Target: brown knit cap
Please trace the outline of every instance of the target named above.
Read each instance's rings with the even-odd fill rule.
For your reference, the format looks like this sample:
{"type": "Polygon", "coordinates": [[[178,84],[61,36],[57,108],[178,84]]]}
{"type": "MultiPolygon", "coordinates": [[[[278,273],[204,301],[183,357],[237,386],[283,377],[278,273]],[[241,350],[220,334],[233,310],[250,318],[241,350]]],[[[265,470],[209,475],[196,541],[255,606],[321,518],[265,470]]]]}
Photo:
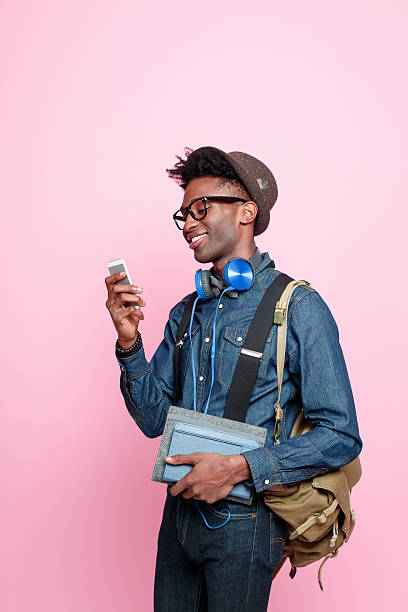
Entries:
{"type": "Polygon", "coordinates": [[[248,192],[251,198],[258,205],[258,213],[255,220],[254,231],[254,235],[259,235],[267,229],[270,218],[270,211],[276,202],[278,194],[278,190],[276,181],[272,173],[266,165],[256,158],[246,153],[237,151],[227,153],[215,147],[205,146],[193,151],[191,155],[201,152],[208,151],[216,151],[227,161],[237,174],[240,180],[248,192]]]}

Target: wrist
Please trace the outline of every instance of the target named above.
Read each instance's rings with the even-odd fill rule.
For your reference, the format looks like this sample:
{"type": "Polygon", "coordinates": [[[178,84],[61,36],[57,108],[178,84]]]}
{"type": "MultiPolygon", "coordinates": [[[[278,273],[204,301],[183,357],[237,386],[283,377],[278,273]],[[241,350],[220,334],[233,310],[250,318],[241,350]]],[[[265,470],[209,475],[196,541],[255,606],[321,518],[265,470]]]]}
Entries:
{"type": "MultiPolygon", "coordinates": [[[[116,356],[120,358],[124,358],[131,357],[140,351],[142,347],[142,339],[139,331],[136,338],[133,342],[128,348],[122,348],[117,339],[116,344],[116,356]]],[[[125,342],[124,344],[126,345],[129,343],[125,342]]]]}
{"type": "Polygon", "coordinates": [[[137,331],[136,335],[133,339],[129,340],[123,340],[117,339],[117,342],[119,349],[126,350],[133,346],[137,340],[139,335],[139,332],[137,331]]]}
{"type": "Polygon", "coordinates": [[[248,463],[243,455],[230,455],[228,457],[232,480],[234,484],[243,481],[248,480],[252,478],[252,474],[249,467],[248,463]]]}

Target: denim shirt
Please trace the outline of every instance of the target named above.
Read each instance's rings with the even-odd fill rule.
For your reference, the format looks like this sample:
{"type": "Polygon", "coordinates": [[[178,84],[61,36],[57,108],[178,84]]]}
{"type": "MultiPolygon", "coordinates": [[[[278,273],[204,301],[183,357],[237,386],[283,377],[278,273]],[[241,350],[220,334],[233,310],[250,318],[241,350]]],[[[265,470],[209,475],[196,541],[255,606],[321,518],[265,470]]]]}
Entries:
{"type": "MultiPolygon", "coordinates": [[[[266,342],[245,422],[267,428],[266,446],[243,453],[249,465],[256,492],[280,484],[295,483],[345,465],[358,456],[362,448],[352,391],[339,338],[338,328],[329,308],[317,291],[311,287],[297,286],[289,301],[287,340],[281,395],[281,406],[283,410],[282,430],[279,445],[273,445],[274,407],[278,395],[276,366],[277,324],[272,326],[266,342]],[[290,438],[291,429],[302,408],[305,416],[313,422],[313,429],[308,433],[290,438]]],[[[116,356],[121,369],[120,388],[128,411],[144,434],[152,439],[163,434],[168,408],[172,405],[174,394],[173,353],[178,328],[185,305],[193,294],[189,293],[171,309],[164,331],[164,337],[149,363],[146,358],[143,347],[134,355],[126,358],[116,356]]],[[[222,417],[238,357],[253,317],[263,294],[280,271],[275,268],[264,268],[271,260],[266,251],[255,271],[255,280],[251,287],[234,298],[225,293],[221,299],[222,308],[218,309],[216,328],[215,376],[208,413],[222,417]]],[[[197,395],[197,410],[203,413],[211,384],[211,360],[212,327],[217,299],[198,301],[192,325],[192,344],[196,373],[197,395]]],[[[193,381],[190,350],[190,340],[188,334],[183,340],[181,351],[181,371],[182,393],[178,405],[193,410],[193,381]]]]}

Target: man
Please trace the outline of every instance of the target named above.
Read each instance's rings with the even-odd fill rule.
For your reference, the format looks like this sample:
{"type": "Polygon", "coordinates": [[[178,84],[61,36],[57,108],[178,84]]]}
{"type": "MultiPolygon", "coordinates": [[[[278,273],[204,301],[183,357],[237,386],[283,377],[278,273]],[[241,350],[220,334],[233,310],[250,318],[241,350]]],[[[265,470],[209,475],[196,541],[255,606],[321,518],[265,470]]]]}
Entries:
{"type": "MultiPolygon", "coordinates": [[[[247,610],[258,612],[267,610],[273,571],[281,560],[286,530],[285,523],[265,506],[260,492],[279,483],[295,483],[346,464],[358,456],[362,448],[351,387],[339,339],[338,329],[328,306],[313,287],[298,286],[289,303],[286,357],[280,403],[284,413],[280,445],[273,445],[274,405],[277,398],[276,354],[276,324],[270,329],[245,422],[266,428],[268,432],[264,447],[238,455],[226,456],[215,453],[194,453],[167,458],[168,463],[192,464],[192,471],[168,488],[158,540],[153,608],[158,612],[205,610],[212,612],[247,610]],[[246,480],[255,486],[255,494],[251,506],[225,500],[236,483],[246,480]],[[289,439],[292,426],[301,408],[314,425],[310,433],[289,439]],[[220,528],[225,521],[227,508],[231,513],[229,522],[220,528]],[[206,523],[194,505],[198,503],[206,523]]],[[[279,271],[267,265],[272,261],[268,253],[260,253],[253,238],[267,229],[271,209],[277,199],[277,186],[271,171],[261,162],[248,154],[237,152],[229,154],[214,147],[202,147],[194,151],[186,148],[186,156],[167,172],[184,190],[182,205],[173,217],[199,264],[213,263],[210,282],[217,297],[224,288],[223,271],[229,259],[236,257],[248,258],[255,271],[255,281],[248,290],[240,292],[230,290],[223,295],[217,314],[216,336],[215,377],[208,413],[222,416],[240,350],[259,302],[279,271]]],[[[116,356],[121,369],[120,387],[129,413],[146,436],[155,437],[162,434],[168,410],[174,396],[173,354],[177,331],[184,308],[191,295],[186,296],[171,309],[162,341],[149,364],[146,360],[138,327],[144,317],[140,308],[146,305],[137,288],[116,283],[118,274],[105,278],[109,295],[106,304],[118,333],[116,356]],[[124,307],[124,302],[133,302],[134,306],[124,307]]],[[[210,355],[216,300],[198,301],[192,327],[192,345],[197,374],[196,385],[197,411],[203,411],[211,385],[210,355]]],[[[190,338],[184,337],[181,353],[182,394],[178,405],[192,410],[194,385],[190,359],[190,338]]]]}

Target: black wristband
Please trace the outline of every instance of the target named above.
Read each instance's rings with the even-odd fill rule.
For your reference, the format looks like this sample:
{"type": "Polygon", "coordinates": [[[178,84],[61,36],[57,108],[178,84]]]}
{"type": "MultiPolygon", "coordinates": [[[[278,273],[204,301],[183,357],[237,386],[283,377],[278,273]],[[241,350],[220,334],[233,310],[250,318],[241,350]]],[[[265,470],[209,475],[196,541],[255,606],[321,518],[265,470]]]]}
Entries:
{"type": "Polygon", "coordinates": [[[138,335],[136,340],[134,344],[130,347],[128,349],[124,349],[120,347],[118,340],[117,339],[115,347],[116,351],[116,355],[119,357],[128,357],[132,356],[140,350],[142,346],[142,340],[140,332],[138,332],[138,335]]]}

